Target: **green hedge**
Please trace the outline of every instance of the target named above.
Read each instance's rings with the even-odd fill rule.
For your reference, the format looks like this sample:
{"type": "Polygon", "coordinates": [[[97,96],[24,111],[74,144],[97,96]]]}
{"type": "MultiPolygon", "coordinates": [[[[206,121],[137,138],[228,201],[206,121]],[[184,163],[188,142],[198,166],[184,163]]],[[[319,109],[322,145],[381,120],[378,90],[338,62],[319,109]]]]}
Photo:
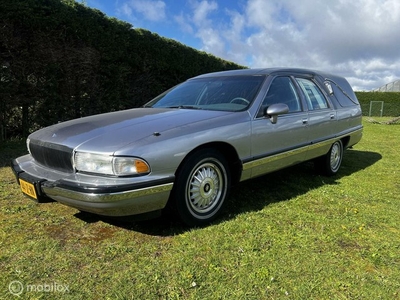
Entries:
{"type": "Polygon", "coordinates": [[[141,106],[163,91],[190,77],[209,72],[236,69],[244,67],[196,50],[173,40],[161,37],[146,30],[134,28],[131,24],[107,17],[102,12],[87,7],[73,0],[2,0],[0,6],[0,141],[6,138],[23,137],[35,129],[66,120],[99,113],[141,106]]]}
{"type": "MultiPolygon", "coordinates": [[[[361,105],[362,110],[364,116],[369,116],[371,101],[383,101],[383,107],[382,116],[396,117],[400,115],[400,92],[356,92],[356,95],[361,105]]],[[[380,108],[379,104],[374,104],[371,111],[373,116],[380,116],[380,108]]]]}

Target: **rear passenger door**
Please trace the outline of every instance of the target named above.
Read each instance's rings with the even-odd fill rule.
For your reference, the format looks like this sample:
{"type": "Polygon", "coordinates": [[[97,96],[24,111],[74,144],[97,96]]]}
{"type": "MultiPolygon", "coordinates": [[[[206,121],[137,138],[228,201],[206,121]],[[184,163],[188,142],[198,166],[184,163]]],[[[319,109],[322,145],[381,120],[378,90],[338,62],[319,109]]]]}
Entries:
{"type": "Polygon", "coordinates": [[[324,154],[329,150],[330,144],[323,143],[326,141],[334,137],[337,120],[336,112],[333,107],[317,84],[310,78],[301,78],[297,77],[296,80],[303,93],[308,110],[308,115],[309,137],[311,145],[310,150],[308,154],[307,159],[313,158],[324,154]]]}

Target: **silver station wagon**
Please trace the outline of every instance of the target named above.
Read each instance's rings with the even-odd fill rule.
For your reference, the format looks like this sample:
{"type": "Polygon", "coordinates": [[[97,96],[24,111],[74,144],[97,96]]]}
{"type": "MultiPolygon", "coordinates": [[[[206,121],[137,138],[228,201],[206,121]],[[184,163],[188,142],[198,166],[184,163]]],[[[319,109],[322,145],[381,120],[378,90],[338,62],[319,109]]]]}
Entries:
{"type": "Polygon", "coordinates": [[[311,70],[277,68],[273,69],[247,69],[205,74],[188,80],[168,90],[140,108],[96,115],[60,123],[34,132],[27,139],[28,154],[12,161],[12,166],[22,192],[41,203],[49,198],[82,211],[109,216],[128,216],[160,211],[168,206],[189,226],[202,226],[215,219],[227,200],[230,188],[233,184],[313,159],[318,170],[327,175],[337,174],[341,164],[344,150],[359,142],[362,136],[361,108],[349,83],[342,77],[311,70]]]}

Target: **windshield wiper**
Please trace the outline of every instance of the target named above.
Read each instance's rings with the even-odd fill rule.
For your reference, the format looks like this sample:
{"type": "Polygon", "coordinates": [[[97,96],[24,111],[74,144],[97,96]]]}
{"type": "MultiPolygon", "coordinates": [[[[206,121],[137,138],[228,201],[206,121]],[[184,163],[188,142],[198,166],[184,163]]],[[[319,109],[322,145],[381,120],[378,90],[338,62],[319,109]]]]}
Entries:
{"type": "Polygon", "coordinates": [[[166,108],[171,108],[186,109],[197,109],[201,110],[202,108],[198,106],[186,105],[181,105],[177,106],[170,106],[166,108]]]}

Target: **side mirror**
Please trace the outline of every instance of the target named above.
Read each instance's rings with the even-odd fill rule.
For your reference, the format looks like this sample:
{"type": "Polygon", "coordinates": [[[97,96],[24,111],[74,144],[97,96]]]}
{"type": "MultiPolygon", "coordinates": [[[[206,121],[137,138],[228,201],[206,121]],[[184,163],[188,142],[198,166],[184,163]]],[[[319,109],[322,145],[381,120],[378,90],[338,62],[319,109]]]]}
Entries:
{"type": "Polygon", "coordinates": [[[269,118],[272,124],[276,124],[277,123],[278,115],[285,114],[289,112],[289,106],[283,103],[276,103],[278,104],[273,104],[267,108],[265,112],[265,116],[269,118]]]}

